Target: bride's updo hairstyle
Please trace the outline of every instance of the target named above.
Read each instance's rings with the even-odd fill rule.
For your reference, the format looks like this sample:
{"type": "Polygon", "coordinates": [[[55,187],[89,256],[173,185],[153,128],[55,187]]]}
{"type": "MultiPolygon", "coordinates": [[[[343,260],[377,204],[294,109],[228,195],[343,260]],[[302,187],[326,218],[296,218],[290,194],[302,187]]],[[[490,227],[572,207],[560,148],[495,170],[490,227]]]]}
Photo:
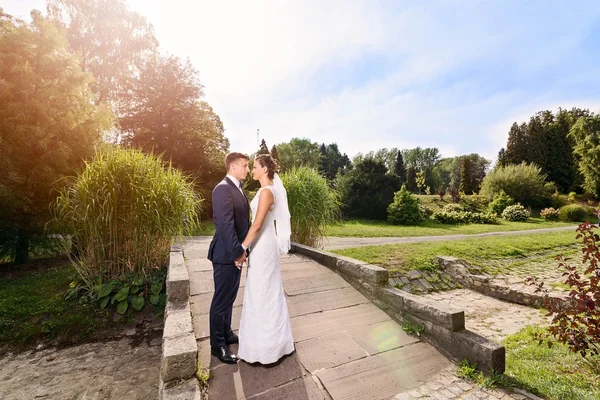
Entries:
{"type": "Polygon", "coordinates": [[[273,158],[270,154],[260,154],[255,157],[255,162],[259,162],[260,165],[267,168],[267,174],[269,179],[272,180],[274,179],[274,174],[279,171],[279,166],[277,160],[273,158]]]}

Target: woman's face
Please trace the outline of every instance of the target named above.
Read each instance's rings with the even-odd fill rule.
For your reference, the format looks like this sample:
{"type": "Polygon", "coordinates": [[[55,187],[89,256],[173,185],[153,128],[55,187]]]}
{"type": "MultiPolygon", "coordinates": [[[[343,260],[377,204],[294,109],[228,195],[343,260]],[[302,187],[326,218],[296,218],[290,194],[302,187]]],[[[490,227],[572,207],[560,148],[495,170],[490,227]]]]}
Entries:
{"type": "Polygon", "coordinates": [[[267,173],[267,168],[262,166],[259,160],[255,160],[254,162],[253,169],[253,179],[256,180],[260,180],[260,179],[263,175],[267,173]]]}

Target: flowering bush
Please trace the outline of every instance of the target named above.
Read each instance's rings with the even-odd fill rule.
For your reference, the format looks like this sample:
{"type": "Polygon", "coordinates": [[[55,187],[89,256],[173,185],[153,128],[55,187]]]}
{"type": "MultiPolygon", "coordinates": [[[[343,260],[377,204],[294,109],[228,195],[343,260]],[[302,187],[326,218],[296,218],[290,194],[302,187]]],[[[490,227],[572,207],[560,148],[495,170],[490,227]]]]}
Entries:
{"type": "Polygon", "coordinates": [[[464,211],[440,211],[442,212],[435,213],[432,218],[436,221],[443,224],[464,224],[468,223],[487,224],[493,224],[497,223],[497,215],[493,213],[480,213],[464,211]]]}
{"type": "Polygon", "coordinates": [[[443,207],[442,212],[465,212],[466,210],[462,205],[455,203],[449,203],[443,207]]]}
{"type": "Polygon", "coordinates": [[[524,208],[521,204],[517,203],[517,204],[506,207],[502,213],[502,218],[508,221],[523,222],[527,221],[530,216],[530,212],[524,208]]]}
{"type": "Polygon", "coordinates": [[[500,192],[489,205],[489,211],[499,215],[509,206],[514,204],[514,199],[507,195],[502,189],[500,192]]]}
{"type": "Polygon", "coordinates": [[[541,210],[540,214],[542,218],[547,221],[558,221],[560,215],[560,211],[557,209],[550,207],[542,210],[541,210]]]}

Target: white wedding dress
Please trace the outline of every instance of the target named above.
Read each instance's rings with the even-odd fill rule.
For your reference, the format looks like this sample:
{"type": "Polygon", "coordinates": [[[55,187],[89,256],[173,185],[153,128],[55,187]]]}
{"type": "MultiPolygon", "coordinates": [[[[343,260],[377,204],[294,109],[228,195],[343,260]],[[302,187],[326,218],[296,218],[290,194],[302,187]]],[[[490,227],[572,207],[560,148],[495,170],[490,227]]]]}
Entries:
{"type": "MultiPolygon", "coordinates": [[[[294,345],[287,305],[283,289],[280,265],[280,256],[274,221],[274,203],[268,212],[261,229],[250,251],[240,325],[238,356],[243,360],[250,363],[258,362],[262,364],[270,364],[276,362],[282,357],[294,351],[294,345]]],[[[271,185],[260,189],[250,204],[253,217],[257,214],[260,192],[264,190],[275,191],[271,185]]]]}

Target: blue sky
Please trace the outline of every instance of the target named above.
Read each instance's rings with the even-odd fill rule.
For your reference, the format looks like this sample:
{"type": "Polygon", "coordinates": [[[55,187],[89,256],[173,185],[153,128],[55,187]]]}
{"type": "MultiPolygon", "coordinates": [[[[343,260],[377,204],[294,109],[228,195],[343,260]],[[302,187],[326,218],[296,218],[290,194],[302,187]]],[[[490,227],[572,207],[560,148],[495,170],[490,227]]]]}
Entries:
{"type": "MultiPolygon", "coordinates": [[[[438,147],[445,157],[475,152],[493,160],[506,141],[508,130],[513,121],[524,121],[537,111],[578,106],[600,112],[600,1],[588,1],[415,1],[303,0],[239,1],[127,0],[129,7],[146,16],[153,25],[163,51],[191,60],[200,73],[207,100],[223,120],[233,150],[251,152],[255,151],[257,127],[269,146],[296,137],[305,137],[320,143],[337,142],[341,150],[351,156],[384,147],[438,147]]],[[[3,6],[6,12],[25,17],[32,8],[44,9],[44,0],[9,0],[3,6]]]]}

